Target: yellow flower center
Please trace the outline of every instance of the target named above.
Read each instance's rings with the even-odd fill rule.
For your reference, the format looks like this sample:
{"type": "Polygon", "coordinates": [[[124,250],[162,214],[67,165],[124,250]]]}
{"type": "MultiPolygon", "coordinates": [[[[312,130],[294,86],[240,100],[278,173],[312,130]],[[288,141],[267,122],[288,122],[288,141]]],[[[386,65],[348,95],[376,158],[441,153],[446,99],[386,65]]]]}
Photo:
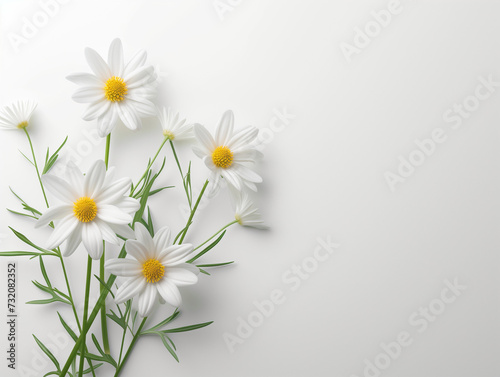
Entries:
{"type": "Polygon", "coordinates": [[[175,138],[175,136],[171,131],[165,130],[164,129],[163,134],[167,139],[168,139],[173,141],[175,138]]]}
{"type": "Polygon", "coordinates": [[[94,220],[97,214],[97,206],[94,200],[90,198],[86,197],[81,197],[74,203],[74,207],[73,209],[75,217],[81,222],[85,223],[94,220]]]}
{"type": "Polygon", "coordinates": [[[20,123],[17,126],[17,128],[21,129],[25,129],[28,125],[28,121],[24,121],[20,123]]]}
{"type": "Polygon", "coordinates": [[[231,166],[233,161],[233,154],[229,148],[224,146],[219,146],[213,151],[212,156],[212,160],[215,166],[225,169],[231,166]]]}
{"type": "Polygon", "coordinates": [[[165,273],[165,267],[157,259],[151,258],[144,262],[142,266],[143,270],[142,272],[148,283],[155,283],[161,280],[165,273]]]}
{"type": "Polygon", "coordinates": [[[113,76],[107,80],[105,86],[104,85],[105,96],[109,101],[114,102],[119,102],[123,100],[128,91],[127,86],[124,80],[119,77],[113,76]]]}

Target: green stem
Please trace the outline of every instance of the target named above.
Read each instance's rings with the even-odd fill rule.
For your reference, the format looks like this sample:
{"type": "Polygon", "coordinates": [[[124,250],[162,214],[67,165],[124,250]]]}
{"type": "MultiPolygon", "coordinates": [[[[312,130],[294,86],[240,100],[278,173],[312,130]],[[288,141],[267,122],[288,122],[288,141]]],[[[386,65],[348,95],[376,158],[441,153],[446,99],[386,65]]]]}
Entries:
{"type": "MultiPolygon", "coordinates": [[[[103,346],[105,354],[110,354],[110,349],[108,335],[107,318],[106,314],[107,310],[106,308],[106,304],[104,303],[100,310],[101,316],[101,330],[102,334],[103,346]]],[[[105,262],[105,241],[103,241],[103,251],[102,255],[100,259],[100,270],[99,274],[101,281],[105,281],[105,270],[104,266],[105,262]]],[[[107,135],[106,141],[105,158],[105,162],[106,170],[108,170],[111,138],[111,133],[107,135]]],[[[101,294],[105,288],[101,285],[101,294]]]]}
{"type": "MultiPolygon", "coordinates": [[[[125,338],[126,336],[129,321],[131,312],[129,309],[126,320],[127,326],[123,329],[123,333],[121,343],[119,358],[118,363],[119,364],[121,363],[123,350],[125,338]]],[[[132,330],[131,331],[132,333],[132,330]]]]}
{"type": "Polygon", "coordinates": [[[40,174],[33,145],[28,131],[27,128],[24,128],[25,133],[28,139],[33,158],[33,162],[36,170],[37,175],[40,185],[45,201],[47,208],[49,207],[49,204],[41,178],[41,174],[40,174]]]}
{"type": "Polygon", "coordinates": [[[237,221],[239,220],[233,220],[235,221],[231,222],[223,227],[214,234],[208,239],[204,242],[195,248],[193,251],[195,251],[203,246],[210,241],[227,228],[232,225],[239,222],[237,221]]]}
{"type": "MultiPolygon", "coordinates": [[[[82,327],[82,331],[64,365],[61,371],[60,376],[66,376],[67,372],[76,356],[85,338],[100,310],[109,292],[110,291],[106,290],[101,293],[97,301],[95,306],[87,320],[86,324],[82,327]]],[[[111,275],[106,283],[108,287],[112,286],[116,279],[116,275],[111,275]]],[[[124,258],[127,254],[125,248],[123,247],[118,257],[119,258],[124,258]]]]}
{"type": "MultiPolygon", "coordinates": [[[[87,328],[87,320],[88,314],[89,298],[91,278],[92,266],[92,258],[88,255],[87,268],[87,272],[85,292],[84,308],[83,319],[83,329],[87,328]]],[[[84,334],[83,339],[81,346],[81,354],[79,368],[79,377],[83,377],[83,369],[85,357],[84,358],[86,346],[85,342],[86,336],[84,334]]],[[[65,374],[60,374],[63,376],[65,374]]],[[[80,334],[83,335],[83,333],[80,334]]]]}
{"type": "Polygon", "coordinates": [[[202,197],[207,187],[209,182],[208,179],[207,179],[198,197],[194,207],[191,212],[190,216],[188,220],[184,231],[180,239],[178,244],[182,244],[183,241],[191,224],[192,220],[201,200],[202,197]]]}
{"type": "Polygon", "coordinates": [[[188,202],[190,209],[192,209],[192,205],[191,198],[189,194],[186,186],[185,179],[175,148],[173,143],[172,140],[169,139],[169,140],[174,157],[183,182],[184,187],[188,202]]]}
{"type": "Polygon", "coordinates": [[[141,323],[136,333],[133,338],[129,347],[123,359],[123,360],[118,366],[114,375],[114,377],[116,377],[120,374],[121,370],[125,364],[134,346],[138,339],[141,335],[141,331],[147,319],[147,317],[145,317],[141,323]]]}
{"type": "Polygon", "coordinates": [[[111,140],[111,133],[107,135],[106,142],[105,158],[105,162],[106,170],[108,169],[109,161],[110,146],[111,140]]]}
{"type": "Polygon", "coordinates": [[[154,157],[149,163],[144,173],[140,179],[137,183],[133,188],[132,192],[130,196],[133,196],[134,193],[137,188],[144,179],[152,166],[156,160],[165,143],[170,139],[166,137],[165,138],[159,148],[154,157]]]}

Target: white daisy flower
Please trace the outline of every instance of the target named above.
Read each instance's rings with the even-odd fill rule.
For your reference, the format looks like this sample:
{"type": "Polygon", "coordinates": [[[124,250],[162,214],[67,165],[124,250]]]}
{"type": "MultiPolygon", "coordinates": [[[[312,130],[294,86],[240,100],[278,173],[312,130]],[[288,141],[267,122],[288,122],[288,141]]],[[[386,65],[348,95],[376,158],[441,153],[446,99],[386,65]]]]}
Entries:
{"type": "Polygon", "coordinates": [[[258,129],[251,126],[245,128],[236,133],[233,132],[234,116],[232,111],[226,111],[223,115],[216,131],[215,140],[204,126],[197,124],[194,125],[194,133],[200,145],[193,147],[193,151],[198,157],[202,158],[206,165],[212,172],[209,180],[216,190],[219,185],[219,181],[222,176],[231,186],[241,191],[246,186],[255,191],[257,191],[256,183],[262,182],[262,178],[249,167],[253,164],[260,154],[252,144],[258,134],[258,129]]]}
{"type": "Polygon", "coordinates": [[[103,240],[111,243],[118,244],[119,240],[116,234],[129,238],[132,232],[128,225],[133,219],[133,214],[139,209],[140,205],[138,201],[127,196],[132,182],[129,178],[114,180],[114,169],[110,168],[107,172],[103,160],[98,160],[92,166],[85,176],[74,164],[70,164],[67,169],[68,181],[52,175],[43,175],[42,180],[46,188],[61,200],[63,204],[49,208],[39,219],[36,227],[47,226],[50,222],[59,220],[47,243],[47,249],[52,249],[60,245],[66,240],[66,247],[62,250],[65,256],[71,255],[82,241],[90,256],[94,259],[100,259],[103,249],[103,240]]]}
{"type": "Polygon", "coordinates": [[[23,101],[19,100],[19,101],[13,103],[0,109],[0,129],[11,130],[21,129],[25,129],[28,125],[33,112],[37,106],[36,102],[29,100],[23,101]]]}
{"type": "Polygon", "coordinates": [[[135,223],[135,230],[136,240],[127,240],[124,247],[131,258],[116,258],[106,261],[105,266],[106,270],[112,274],[126,278],[125,282],[118,288],[115,297],[116,303],[120,304],[138,295],[138,312],[141,317],[145,317],[149,315],[158,299],[163,300],[177,308],[181,303],[181,297],[178,287],[197,283],[199,270],[196,266],[186,262],[193,250],[192,244],[170,245],[170,230],[167,226],[159,230],[153,238],[145,227],[140,223],[135,223]]]}
{"type": "Polygon", "coordinates": [[[179,113],[174,113],[169,107],[168,111],[164,106],[162,109],[158,109],[158,118],[160,121],[163,131],[164,136],[169,139],[173,141],[174,139],[177,140],[187,139],[193,137],[192,131],[193,125],[191,124],[187,124],[185,119],[179,119],[179,113]]]}
{"type": "Polygon", "coordinates": [[[268,229],[268,226],[265,225],[261,215],[258,211],[258,209],[250,198],[248,193],[234,190],[231,190],[235,201],[235,219],[239,225],[261,229],[268,229]]]}
{"type": "Polygon", "coordinates": [[[90,48],[85,48],[85,57],[94,74],[80,73],[69,75],[67,79],[81,86],[72,97],[75,102],[90,104],[82,116],[84,120],[88,121],[97,119],[99,136],[104,137],[110,133],[120,118],[126,127],[132,130],[140,129],[142,123],[141,118],[156,115],[156,108],[150,100],[154,95],[158,78],[153,65],[146,65],[147,53],[143,50],[139,51],[127,64],[124,63],[123,50],[121,39],[115,39],[110,45],[107,64],[96,51],[90,48]]]}

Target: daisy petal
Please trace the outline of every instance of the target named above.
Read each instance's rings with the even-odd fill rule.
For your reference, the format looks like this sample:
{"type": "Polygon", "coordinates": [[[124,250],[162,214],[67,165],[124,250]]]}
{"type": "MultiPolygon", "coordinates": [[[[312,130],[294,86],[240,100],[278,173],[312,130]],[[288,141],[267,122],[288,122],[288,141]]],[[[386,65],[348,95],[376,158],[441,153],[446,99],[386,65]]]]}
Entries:
{"type": "Polygon", "coordinates": [[[110,110],[111,102],[109,101],[104,101],[100,99],[89,104],[87,108],[83,113],[82,115],[82,119],[86,121],[90,121],[98,118],[101,117],[108,112],[109,108],[110,110]]]}
{"type": "Polygon", "coordinates": [[[186,268],[186,266],[191,266],[186,263],[185,264],[181,264],[175,267],[169,267],[166,271],[166,275],[170,281],[174,283],[177,286],[182,286],[191,285],[197,283],[198,279],[197,275],[190,270],[190,267],[186,268]]]}
{"type": "Polygon", "coordinates": [[[213,138],[206,128],[203,126],[199,124],[195,124],[194,127],[194,132],[196,137],[202,146],[206,148],[207,150],[212,151],[216,148],[215,142],[213,138]]]}
{"type": "Polygon", "coordinates": [[[108,80],[112,76],[111,72],[108,66],[99,54],[94,50],[90,48],[85,48],[85,56],[88,63],[90,67],[97,77],[104,81],[108,80]]]}
{"type": "Polygon", "coordinates": [[[142,223],[136,223],[135,226],[135,234],[137,241],[138,241],[143,244],[146,249],[149,250],[153,250],[155,246],[155,245],[151,236],[149,232],[146,228],[142,223]]]}
{"type": "Polygon", "coordinates": [[[47,249],[52,249],[62,244],[76,229],[79,224],[78,220],[71,214],[62,219],[57,225],[49,238],[47,242],[47,249]]]}
{"type": "Polygon", "coordinates": [[[47,225],[51,222],[73,214],[73,206],[66,204],[62,205],[51,207],[40,217],[35,226],[35,228],[39,228],[47,225]]]}
{"type": "Polygon", "coordinates": [[[162,228],[155,233],[154,240],[153,238],[156,248],[156,250],[160,251],[168,247],[168,246],[170,242],[171,232],[170,228],[166,226],[162,228]]]}
{"type": "Polygon", "coordinates": [[[126,301],[143,292],[147,283],[142,275],[135,278],[131,278],[125,281],[118,289],[115,295],[115,301],[118,305],[126,301]]]}
{"type": "Polygon", "coordinates": [[[157,288],[152,284],[147,284],[143,292],[139,295],[138,304],[138,312],[141,317],[147,317],[151,313],[155,303],[156,303],[158,294],[157,288]]]}
{"type": "Polygon", "coordinates": [[[105,177],[106,173],[106,169],[104,161],[98,159],[91,167],[87,173],[84,179],[84,195],[92,198],[101,188],[104,182],[105,177]]]}
{"type": "Polygon", "coordinates": [[[95,199],[101,203],[106,204],[110,204],[120,199],[130,190],[131,182],[130,178],[123,178],[118,180],[111,183],[95,194],[95,199]]]}
{"type": "Polygon", "coordinates": [[[98,205],[97,217],[103,221],[110,223],[119,224],[125,225],[130,223],[133,219],[131,215],[124,212],[117,207],[113,205],[108,204],[98,205]]]}
{"type": "Polygon", "coordinates": [[[108,61],[110,69],[115,76],[121,77],[124,66],[123,49],[121,41],[118,37],[111,43],[109,50],[108,57],[108,61]]]}
{"type": "Polygon", "coordinates": [[[98,226],[95,222],[89,222],[82,225],[82,241],[85,247],[91,258],[95,260],[100,258],[102,254],[103,250],[103,238],[100,230],[98,226]]]}
{"type": "Polygon", "coordinates": [[[73,254],[74,252],[80,244],[82,240],[81,235],[81,230],[77,228],[80,226],[77,226],[77,227],[73,232],[67,239],[66,244],[62,251],[64,256],[67,257],[73,254]]]}
{"type": "Polygon", "coordinates": [[[72,203],[77,199],[77,194],[73,188],[65,181],[58,177],[51,175],[47,174],[42,176],[42,180],[45,187],[52,193],[64,201],[72,203]]]}
{"type": "Polygon", "coordinates": [[[228,143],[228,148],[229,146],[234,153],[239,149],[251,143],[258,135],[258,129],[252,126],[248,126],[243,129],[232,136],[228,143]]]}
{"type": "Polygon", "coordinates": [[[166,266],[174,266],[185,262],[188,260],[189,256],[193,251],[193,246],[190,244],[182,244],[180,245],[173,245],[161,251],[158,257],[159,261],[166,266]]]}
{"type": "Polygon", "coordinates": [[[123,75],[126,76],[134,71],[139,67],[145,64],[145,63],[147,59],[147,54],[145,50],[141,50],[134,55],[134,56],[125,67],[123,75]]]}
{"type": "Polygon", "coordinates": [[[233,133],[234,115],[232,111],[228,109],[223,115],[218,125],[215,137],[215,141],[217,146],[224,146],[228,144],[229,139],[233,133]]]}
{"type": "Polygon", "coordinates": [[[262,182],[262,178],[256,173],[252,170],[247,167],[240,164],[233,164],[233,170],[238,174],[245,180],[256,183],[258,183],[262,182]]]}
{"type": "Polygon", "coordinates": [[[87,73],[74,73],[76,74],[71,74],[66,77],[66,79],[74,83],[82,86],[97,87],[101,88],[104,86],[104,82],[94,75],[87,73]]]}
{"type": "Polygon", "coordinates": [[[117,276],[123,276],[128,277],[137,276],[142,273],[142,265],[138,261],[134,259],[122,258],[114,258],[106,261],[105,264],[105,268],[108,272],[117,276]]]}
{"type": "Polygon", "coordinates": [[[156,286],[159,293],[164,300],[168,303],[175,307],[181,306],[182,301],[180,293],[177,287],[173,283],[169,281],[170,280],[165,278],[158,282],[156,286]]]}
{"type": "Polygon", "coordinates": [[[136,240],[130,240],[130,239],[126,241],[125,246],[127,253],[137,260],[141,264],[145,262],[148,258],[149,253],[142,243],[136,240]]]}
{"type": "MultiPolygon", "coordinates": [[[[117,108],[115,108],[108,113],[98,118],[98,135],[103,138],[107,136],[114,128],[115,127],[118,120],[118,113],[116,109],[117,108]]],[[[111,105],[111,108],[118,106],[116,105],[111,105]]]]}
{"type": "Polygon", "coordinates": [[[131,130],[136,130],[142,127],[142,122],[137,113],[136,110],[128,106],[126,102],[121,105],[117,105],[118,114],[125,126],[131,130]]]}

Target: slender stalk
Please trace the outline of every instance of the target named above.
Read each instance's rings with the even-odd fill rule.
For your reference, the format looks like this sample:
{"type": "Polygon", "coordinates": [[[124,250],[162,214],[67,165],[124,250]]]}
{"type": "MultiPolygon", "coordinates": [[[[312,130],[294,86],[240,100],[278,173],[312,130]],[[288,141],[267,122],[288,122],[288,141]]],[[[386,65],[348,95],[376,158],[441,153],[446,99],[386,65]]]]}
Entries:
{"type": "Polygon", "coordinates": [[[109,161],[110,146],[111,140],[111,133],[107,135],[106,142],[105,158],[104,162],[105,161],[106,170],[108,169],[109,161]]]}
{"type": "MultiPolygon", "coordinates": [[[[85,338],[100,310],[109,292],[110,291],[106,290],[101,293],[97,302],[95,306],[83,327],[79,337],[75,343],[72,350],[61,371],[60,376],[66,376],[66,374],[77,354],[85,338]]],[[[108,287],[112,286],[116,279],[116,275],[111,275],[106,283],[108,287]]],[[[123,247],[118,257],[119,258],[123,258],[127,255],[125,248],[123,247]]]]}
{"type": "Polygon", "coordinates": [[[234,221],[229,223],[223,227],[214,234],[208,239],[204,242],[195,248],[193,251],[195,251],[203,246],[214,238],[223,231],[232,225],[239,222],[237,221],[239,220],[234,220],[234,221]]]}
{"type": "Polygon", "coordinates": [[[48,201],[43,184],[41,179],[41,175],[39,170],[33,145],[28,131],[27,128],[24,128],[25,133],[28,139],[33,158],[33,162],[36,170],[37,175],[40,185],[45,201],[47,208],[49,207],[48,201]]]}
{"type": "Polygon", "coordinates": [[[145,317],[141,323],[136,333],[133,338],[125,355],[122,362],[119,364],[114,375],[114,377],[118,377],[121,371],[121,370],[125,364],[134,346],[141,334],[141,331],[147,319],[147,317],[145,317]]]}
{"type": "Polygon", "coordinates": [[[144,173],[140,179],[134,187],[132,191],[131,195],[132,197],[135,192],[135,191],[142,181],[143,181],[147,174],[150,169],[156,160],[160,152],[166,143],[169,139],[166,136],[159,148],[152,160],[149,163],[144,173]]]}
{"type": "Polygon", "coordinates": [[[169,139],[170,144],[171,148],[173,154],[180,173],[181,177],[182,178],[185,191],[190,209],[192,209],[192,204],[190,196],[186,187],[185,179],[175,148],[173,143],[172,140],[169,139]]]}
{"type": "Polygon", "coordinates": [[[209,182],[208,179],[207,179],[198,197],[194,207],[191,212],[190,216],[188,220],[184,231],[180,239],[178,244],[182,244],[183,241],[191,224],[191,222],[198,207],[202,197],[207,187],[209,182]]]}
{"type": "MultiPolygon", "coordinates": [[[[83,319],[83,329],[87,328],[87,320],[88,314],[89,298],[91,278],[92,266],[92,258],[88,255],[87,268],[87,272],[85,292],[84,308],[83,319]]],[[[79,368],[79,377],[83,377],[83,369],[85,357],[84,358],[86,346],[85,341],[87,335],[83,335],[83,340],[81,347],[81,354],[79,368]]],[[[60,374],[63,376],[65,374],[60,374]]]]}
{"type": "MultiPolygon", "coordinates": [[[[129,309],[126,320],[127,326],[123,329],[123,333],[121,343],[119,358],[118,363],[119,364],[121,363],[123,350],[124,343],[127,331],[129,320],[131,312],[129,309]]],[[[132,333],[132,330],[131,331],[132,333]]]]}
{"type": "MultiPolygon", "coordinates": [[[[107,310],[105,302],[104,302],[101,308],[100,315],[101,313],[101,328],[103,344],[104,351],[106,354],[110,354],[110,348],[109,343],[107,322],[107,318],[106,314],[107,310]]],[[[105,278],[105,271],[104,267],[105,261],[105,241],[103,241],[103,251],[102,255],[100,259],[100,265],[99,276],[102,282],[105,278]]],[[[111,139],[111,134],[112,133],[108,134],[106,139],[105,160],[105,164],[106,170],[108,170],[109,162],[110,149],[111,139]]],[[[101,285],[101,294],[105,288],[101,285]]]]}

